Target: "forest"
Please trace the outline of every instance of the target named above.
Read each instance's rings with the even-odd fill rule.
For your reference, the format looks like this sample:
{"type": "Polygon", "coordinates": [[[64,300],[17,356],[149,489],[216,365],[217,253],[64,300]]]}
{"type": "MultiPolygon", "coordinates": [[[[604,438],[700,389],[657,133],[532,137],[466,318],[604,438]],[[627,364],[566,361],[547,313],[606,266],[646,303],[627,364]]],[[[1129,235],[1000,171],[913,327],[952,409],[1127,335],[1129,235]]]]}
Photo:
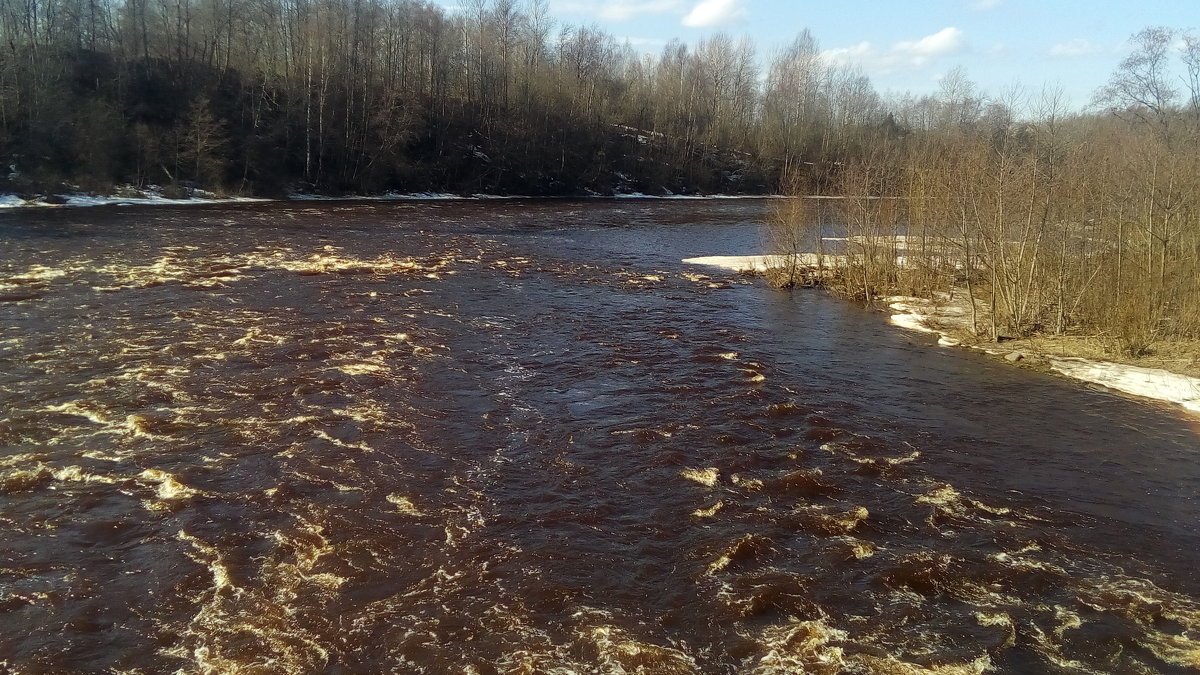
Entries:
{"type": "Polygon", "coordinates": [[[428,190],[539,195],[645,192],[769,193],[798,169],[817,187],[826,185],[829,168],[875,133],[896,129],[867,79],[850,69],[824,67],[815,39],[806,32],[770,59],[765,75],[752,42],[717,34],[691,47],[675,40],[652,58],[594,28],[554,24],[544,0],[471,0],[453,14],[422,0],[4,0],[0,18],[0,149],[14,189],[65,184],[102,192],[119,185],[195,187],[242,194],[415,192],[428,190]]]}

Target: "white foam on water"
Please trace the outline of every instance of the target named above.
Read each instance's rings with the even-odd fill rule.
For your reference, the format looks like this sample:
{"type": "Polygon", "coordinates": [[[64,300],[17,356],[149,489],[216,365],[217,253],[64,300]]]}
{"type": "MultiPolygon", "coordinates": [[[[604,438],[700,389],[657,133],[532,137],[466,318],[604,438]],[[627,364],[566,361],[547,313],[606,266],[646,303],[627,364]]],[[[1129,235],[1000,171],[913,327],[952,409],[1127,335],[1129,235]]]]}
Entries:
{"type": "Polygon", "coordinates": [[[858,528],[860,524],[869,518],[869,511],[866,507],[859,505],[845,505],[841,506],[801,503],[794,507],[793,514],[800,516],[812,528],[826,534],[848,534],[858,528]]]}
{"type": "Polygon", "coordinates": [[[949,484],[943,484],[916,498],[917,503],[931,504],[939,510],[951,515],[962,518],[979,518],[979,511],[995,516],[1006,516],[1011,514],[1011,510],[1005,507],[992,507],[976,500],[965,497],[949,484]]]}
{"type": "Polygon", "coordinates": [[[848,535],[835,536],[831,541],[846,546],[852,556],[857,560],[862,560],[874,556],[877,550],[877,546],[871,542],[848,535]]]}
{"type": "Polygon", "coordinates": [[[44,287],[48,282],[65,277],[71,272],[79,271],[74,267],[67,269],[56,267],[51,267],[39,264],[33,264],[26,271],[14,273],[6,273],[0,270],[0,293],[8,292],[29,286],[44,287]]]}
{"type": "Polygon", "coordinates": [[[208,568],[213,578],[214,589],[219,590],[233,586],[228,570],[223,563],[219,551],[215,548],[188,534],[181,529],[177,534],[177,538],[191,545],[198,555],[189,555],[192,559],[208,568]]]}
{"type": "Polygon", "coordinates": [[[178,532],[177,537],[190,545],[189,557],[210,571],[212,583],[193,598],[198,611],[180,632],[178,642],[162,651],[167,655],[188,660],[196,672],[216,674],[238,672],[318,672],[328,664],[331,646],[323,642],[316,632],[306,626],[306,622],[328,623],[331,619],[322,613],[337,598],[345,578],[314,570],[320,559],[334,551],[319,526],[302,517],[297,517],[297,529],[290,531],[275,531],[269,536],[275,543],[274,550],[259,559],[258,568],[241,583],[234,580],[219,548],[183,531],[178,532]]]}
{"type": "Polygon", "coordinates": [[[100,475],[89,472],[78,466],[67,466],[51,470],[52,474],[56,480],[64,482],[75,482],[92,483],[113,484],[119,481],[115,477],[100,475]]]}
{"type": "Polygon", "coordinates": [[[167,247],[155,262],[141,265],[115,262],[96,268],[96,273],[109,277],[108,282],[93,286],[94,290],[107,292],[150,287],[168,283],[181,283],[188,287],[215,290],[228,284],[251,278],[255,272],[265,270],[281,270],[303,275],[354,274],[374,276],[423,275],[452,272],[444,269],[456,260],[450,255],[421,260],[385,254],[368,259],[339,254],[336,248],[327,246],[317,252],[305,255],[286,247],[273,250],[213,255],[198,254],[196,247],[167,247]]]}
{"type": "Polygon", "coordinates": [[[147,508],[151,510],[163,510],[178,502],[190,499],[202,493],[179,482],[175,476],[167,472],[156,469],[145,469],[138,477],[141,482],[156,485],[156,496],[159,501],[147,503],[147,508]]]}
{"type": "Polygon", "coordinates": [[[821,675],[832,675],[844,673],[885,673],[897,675],[979,675],[994,669],[989,655],[983,654],[969,662],[941,664],[928,667],[902,660],[893,656],[875,656],[885,650],[871,644],[871,640],[853,637],[849,631],[832,627],[826,618],[806,621],[794,620],[765,628],[756,635],[763,655],[749,658],[742,672],[752,675],[791,675],[798,673],[821,675]],[[868,648],[847,653],[848,646],[859,646],[868,648]]]}
{"type": "Polygon", "coordinates": [[[1093,579],[1080,587],[1080,602],[1090,609],[1117,615],[1138,625],[1141,631],[1133,640],[1165,663],[1189,669],[1200,669],[1200,604],[1195,599],[1165,590],[1147,580],[1131,578],[1114,574],[1093,579]],[[1181,630],[1175,630],[1159,625],[1154,619],[1157,615],[1179,626],[1181,630]]]}
{"type": "Polygon", "coordinates": [[[335,369],[352,376],[367,375],[379,375],[388,373],[389,369],[386,364],[365,362],[336,365],[335,369]]]}
{"type": "Polygon", "coordinates": [[[702,671],[692,655],[677,647],[649,643],[632,636],[627,629],[617,626],[613,616],[609,612],[591,608],[582,608],[573,613],[572,618],[577,624],[575,630],[581,642],[593,647],[597,654],[597,663],[592,664],[586,671],[596,671],[618,675],[648,675],[652,673],[666,675],[699,675],[702,671]]]}
{"type": "Polygon", "coordinates": [[[707,508],[698,509],[692,512],[692,515],[699,518],[709,518],[713,516],[724,507],[724,501],[719,501],[707,508]]]}
{"type": "Polygon", "coordinates": [[[313,435],[334,445],[342,448],[359,450],[363,452],[370,453],[375,452],[375,449],[364,443],[350,443],[336,438],[330,435],[326,432],[320,429],[312,430],[313,435]]]}
{"type": "Polygon", "coordinates": [[[82,403],[78,401],[71,401],[62,404],[46,406],[42,409],[48,412],[56,412],[64,414],[82,417],[96,424],[103,426],[110,426],[109,420],[100,413],[87,407],[82,403]]]}
{"type": "Polygon", "coordinates": [[[396,428],[412,428],[412,423],[406,420],[395,419],[387,412],[379,401],[362,396],[357,398],[346,408],[329,410],[329,412],[355,421],[361,424],[369,424],[377,427],[396,428]]]}
{"type": "Polygon", "coordinates": [[[49,458],[48,454],[41,452],[23,453],[0,457],[0,468],[7,468],[19,465],[26,464],[40,463],[49,458]]]}
{"type": "Polygon", "coordinates": [[[386,500],[390,503],[395,504],[397,513],[410,516],[424,516],[425,512],[418,508],[409,497],[396,494],[388,494],[386,500]]]}
{"type": "MultiPolygon", "coordinates": [[[[459,507],[453,517],[444,525],[445,543],[449,546],[457,546],[474,532],[486,526],[487,522],[480,507],[474,504],[459,507]]],[[[482,499],[482,494],[476,497],[482,499]]]]}
{"type": "Polygon", "coordinates": [[[824,451],[840,455],[858,464],[871,465],[882,465],[895,466],[910,463],[915,461],[921,457],[921,452],[913,448],[908,454],[896,457],[866,456],[859,455],[851,446],[835,441],[823,443],[820,447],[824,451]]]}
{"type": "Polygon", "coordinates": [[[0,474],[0,494],[9,494],[36,490],[48,484],[53,478],[53,471],[47,466],[40,463],[33,467],[9,471],[0,474]]]}
{"type": "Polygon", "coordinates": [[[615,430],[609,433],[612,435],[620,436],[624,435],[653,434],[663,438],[672,438],[673,432],[658,429],[646,428],[638,428],[634,429],[615,430]]]}
{"type": "Polygon", "coordinates": [[[680,472],[681,476],[686,479],[709,487],[715,486],[719,478],[719,469],[712,467],[701,469],[688,468],[680,472]]]}
{"type": "Polygon", "coordinates": [[[846,664],[844,649],[837,645],[848,638],[848,632],[833,628],[823,620],[811,621],[795,621],[768,627],[756,635],[761,655],[749,659],[743,672],[753,675],[792,675],[796,673],[819,675],[832,675],[843,672],[846,664]]]}
{"type": "Polygon", "coordinates": [[[76,465],[54,466],[45,463],[46,455],[39,453],[25,453],[4,459],[0,466],[6,470],[0,472],[0,493],[28,492],[48,487],[55,490],[51,483],[112,484],[122,482],[123,478],[94,473],[76,465]]]}

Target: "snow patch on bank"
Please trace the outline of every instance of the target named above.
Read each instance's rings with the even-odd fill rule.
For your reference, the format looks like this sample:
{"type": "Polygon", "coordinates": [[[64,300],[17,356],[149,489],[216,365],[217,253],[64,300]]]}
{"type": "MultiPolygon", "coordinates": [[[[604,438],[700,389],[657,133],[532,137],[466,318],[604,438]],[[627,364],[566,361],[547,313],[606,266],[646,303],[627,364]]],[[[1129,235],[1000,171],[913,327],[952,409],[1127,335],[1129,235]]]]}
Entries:
{"type": "Polygon", "coordinates": [[[1071,357],[1048,357],[1052,369],[1068,376],[1134,395],[1175,403],[1191,411],[1200,413],[1200,378],[1192,377],[1157,369],[1071,357]]]}
{"type": "Polygon", "coordinates": [[[890,321],[895,325],[911,330],[939,335],[938,343],[943,346],[959,346],[962,342],[951,336],[951,332],[967,332],[971,331],[970,304],[965,295],[955,296],[945,293],[937,293],[934,300],[905,296],[893,296],[882,299],[894,313],[890,317],[890,321]]]}
{"type": "MultiPolygon", "coordinates": [[[[337,196],[295,193],[289,195],[287,199],[295,201],[402,201],[425,200],[461,201],[558,199],[558,196],[504,195],[477,193],[466,195],[432,192],[404,193],[390,192],[379,195],[351,195],[337,196]]],[[[591,192],[580,199],[610,199],[681,200],[736,200],[787,199],[792,198],[784,195],[730,195],[724,194],[702,195],[655,195],[637,192],[606,194],[591,192]]]]}
{"type": "Polygon", "coordinates": [[[791,199],[796,197],[784,195],[749,195],[727,194],[695,195],[684,195],[674,194],[656,195],[639,192],[622,192],[613,194],[611,198],[620,199],[678,200],[741,200],[750,199],[754,200],[769,199],[791,199]]]}
{"type": "MultiPolygon", "coordinates": [[[[1046,355],[1046,359],[1054,371],[1072,378],[1096,384],[1125,393],[1176,404],[1194,412],[1200,412],[1200,379],[1163,370],[1081,358],[1046,355]]],[[[884,298],[895,313],[889,318],[893,324],[907,329],[939,335],[939,345],[956,346],[961,343],[951,336],[951,332],[970,332],[970,303],[964,296],[954,297],[940,293],[936,301],[902,296],[884,298]]],[[[998,354],[1004,350],[983,349],[989,353],[998,354]]]]}
{"type": "MultiPolygon", "coordinates": [[[[770,269],[785,268],[792,264],[805,267],[816,267],[820,265],[822,256],[812,253],[803,253],[790,256],[786,255],[705,256],[683,259],[682,263],[716,267],[740,273],[765,273],[770,269]]],[[[823,255],[825,265],[836,264],[839,260],[839,256],[823,255]]]]}
{"type": "MultiPolygon", "coordinates": [[[[51,197],[35,197],[27,199],[15,194],[0,194],[0,208],[119,206],[142,205],[189,205],[276,201],[268,198],[250,197],[217,197],[213,193],[197,189],[192,191],[193,197],[180,199],[164,197],[158,189],[151,188],[145,189],[122,188],[133,196],[106,196],[77,193],[55,194],[51,197]]],[[[525,195],[501,195],[481,193],[468,195],[440,192],[423,192],[407,193],[390,192],[379,195],[347,195],[341,196],[295,193],[287,195],[289,201],[471,201],[494,200],[524,200],[554,198],[525,195]]],[[[618,193],[610,196],[595,194],[591,196],[600,199],[695,200],[779,199],[793,198],[783,195],[652,195],[641,193],[618,193]]]]}
{"type": "Polygon", "coordinates": [[[896,325],[911,330],[928,333],[940,333],[927,325],[930,316],[921,310],[925,309],[914,302],[920,299],[901,296],[894,296],[885,299],[890,309],[897,313],[890,315],[890,321],[896,325]]]}
{"type": "Polygon", "coordinates": [[[769,266],[768,260],[774,256],[754,255],[745,256],[708,256],[683,259],[682,263],[717,267],[739,273],[765,273],[769,266]]]}
{"type": "Polygon", "coordinates": [[[164,197],[159,192],[152,190],[140,191],[139,196],[101,196],[79,193],[54,194],[54,201],[49,201],[44,197],[26,199],[14,194],[0,194],[0,209],[9,208],[89,207],[100,206],[167,205],[186,205],[219,204],[272,201],[268,199],[249,197],[235,197],[219,198],[211,193],[196,190],[196,197],[180,199],[164,197]]]}
{"type": "Polygon", "coordinates": [[[352,195],[340,196],[293,193],[288,195],[288,199],[292,201],[433,201],[470,200],[480,198],[475,196],[464,196],[451,193],[420,192],[416,193],[393,193],[389,192],[381,195],[352,195]]]}
{"type": "MultiPolygon", "coordinates": [[[[1200,413],[1200,379],[1163,370],[1073,357],[1045,356],[1051,368],[1060,374],[1129,394],[1179,405],[1192,412],[1200,413]]],[[[951,335],[972,332],[971,301],[965,294],[937,293],[932,299],[893,295],[882,299],[892,311],[889,322],[901,328],[939,336],[938,345],[959,347],[962,343],[951,335]]],[[[788,261],[785,255],[748,255],[744,256],[709,256],[684,259],[683,263],[713,266],[739,273],[765,273],[768,269],[784,266],[788,261]]],[[[816,254],[798,254],[796,262],[801,265],[814,266],[818,264],[816,254]]],[[[836,264],[836,256],[824,256],[827,263],[836,264]]],[[[989,353],[999,354],[1004,352],[980,347],[989,353]]]]}
{"type": "MultiPolygon", "coordinates": [[[[1194,412],[1200,412],[1200,379],[1163,370],[1081,358],[1046,355],[1052,370],[1072,378],[1096,384],[1125,393],[1175,404],[1194,412]]],[[[894,296],[885,299],[893,311],[898,312],[890,317],[892,324],[912,330],[939,335],[939,345],[956,347],[961,343],[947,331],[965,332],[970,330],[969,304],[965,297],[953,298],[946,296],[938,298],[938,302],[917,298],[894,296]]],[[[998,354],[1004,351],[983,348],[989,353],[998,354]]]]}

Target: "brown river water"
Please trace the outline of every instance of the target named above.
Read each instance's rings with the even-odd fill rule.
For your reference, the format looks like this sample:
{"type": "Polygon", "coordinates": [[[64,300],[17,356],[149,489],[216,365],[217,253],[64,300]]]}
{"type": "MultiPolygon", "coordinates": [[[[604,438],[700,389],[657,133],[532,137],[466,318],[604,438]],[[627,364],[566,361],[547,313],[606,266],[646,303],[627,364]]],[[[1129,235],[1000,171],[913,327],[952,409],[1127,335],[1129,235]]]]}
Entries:
{"type": "Polygon", "coordinates": [[[0,673],[223,673],[1174,673],[1200,670],[1200,423],[1174,409],[934,345],[932,338],[888,326],[885,315],[811,291],[779,292],[751,279],[679,263],[686,256],[758,253],[767,201],[317,203],[25,211],[0,216],[0,673]]]}

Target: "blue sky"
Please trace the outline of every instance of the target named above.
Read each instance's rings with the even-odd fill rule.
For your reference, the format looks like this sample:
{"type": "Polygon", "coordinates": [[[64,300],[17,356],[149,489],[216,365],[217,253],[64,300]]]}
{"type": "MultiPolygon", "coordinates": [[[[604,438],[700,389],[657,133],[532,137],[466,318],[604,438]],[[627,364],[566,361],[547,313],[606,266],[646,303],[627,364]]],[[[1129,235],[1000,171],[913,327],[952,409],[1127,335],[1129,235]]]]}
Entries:
{"type": "MultiPolygon", "coordinates": [[[[668,40],[676,37],[690,44],[717,32],[753,38],[764,63],[773,51],[786,45],[803,29],[808,27],[829,58],[857,65],[882,93],[907,91],[919,94],[936,92],[940,76],[960,65],[983,92],[998,97],[1017,84],[1036,93],[1045,85],[1060,86],[1071,104],[1082,108],[1128,52],[1127,38],[1144,27],[1161,25],[1179,29],[1200,29],[1200,0],[1086,1],[1076,0],[689,0],[548,0],[551,15],[559,24],[594,25],[646,52],[657,53],[668,40]]],[[[440,0],[452,10],[455,0],[440,0]]]]}

